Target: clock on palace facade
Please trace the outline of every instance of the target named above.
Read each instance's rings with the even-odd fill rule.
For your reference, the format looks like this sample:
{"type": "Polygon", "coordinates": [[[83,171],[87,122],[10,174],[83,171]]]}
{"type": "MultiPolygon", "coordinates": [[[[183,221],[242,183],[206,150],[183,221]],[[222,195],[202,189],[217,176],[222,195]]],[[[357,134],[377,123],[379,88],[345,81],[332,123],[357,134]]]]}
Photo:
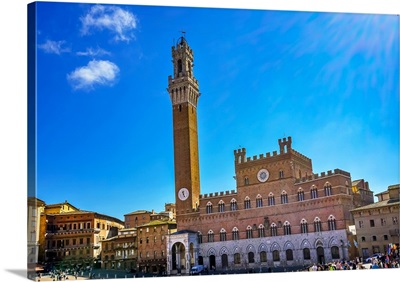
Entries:
{"type": "Polygon", "coordinates": [[[269,176],[269,171],[266,169],[262,169],[258,171],[257,176],[258,180],[261,182],[266,182],[268,180],[269,176]]]}

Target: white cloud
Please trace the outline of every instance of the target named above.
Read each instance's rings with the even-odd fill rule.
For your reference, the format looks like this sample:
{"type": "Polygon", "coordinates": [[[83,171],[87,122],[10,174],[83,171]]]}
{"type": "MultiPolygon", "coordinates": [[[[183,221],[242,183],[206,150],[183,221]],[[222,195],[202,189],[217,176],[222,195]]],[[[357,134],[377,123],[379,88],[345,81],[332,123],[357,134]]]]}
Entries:
{"type": "Polygon", "coordinates": [[[69,80],[72,85],[74,89],[80,89],[91,90],[97,85],[113,85],[119,73],[119,69],[117,65],[109,61],[99,60],[91,60],[87,66],[80,67],[74,70],[74,71],[67,75],[67,79],[69,80]]]}
{"type": "Polygon", "coordinates": [[[78,50],[77,55],[82,56],[89,56],[94,57],[98,56],[111,55],[111,53],[103,49],[99,48],[95,49],[91,48],[87,48],[86,51],[79,51],[78,50]]]}
{"type": "Polygon", "coordinates": [[[47,40],[45,43],[41,44],[38,45],[38,48],[44,50],[44,52],[49,53],[57,54],[59,55],[64,52],[70,52],[70,49],[68,48],[63,48],[63,46],[65,43],[65,41],[57,41],[47,40]]]}
{"type": "Polygon", "coordinates": [[[94,5],[86,16],[81,17],[82,27],[81,31],[83,35],[88,35],[92,29],[97,29],[101,30],[105,29],[110,31],[111,33],[115,34],[114,39],[117,41],[129,41],[134,38],[133,31],[137,25],[137,20],[136,16],[129,12],[120,8],[121,7],[112,6],[94,5]]]}

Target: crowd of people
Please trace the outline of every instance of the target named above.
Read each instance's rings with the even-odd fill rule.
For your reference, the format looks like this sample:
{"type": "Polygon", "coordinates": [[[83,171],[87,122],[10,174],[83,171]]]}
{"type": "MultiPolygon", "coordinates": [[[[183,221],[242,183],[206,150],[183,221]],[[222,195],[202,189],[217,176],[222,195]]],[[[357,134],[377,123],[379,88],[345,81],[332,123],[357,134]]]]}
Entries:
{"type": "Polygon", "coordinates": [[[363,263],[361,259],[357,258],[356,260],[346,261],[335,261],[325,264],[314,264],[308,268],[308,271],[321,271],[344,270],[351,270],[366,269],[389,268],[399,268],[400,266],[398,258],[394,258],[387,255],[382,255],[382,256],[372,259],[370,263],[363,263]]]}

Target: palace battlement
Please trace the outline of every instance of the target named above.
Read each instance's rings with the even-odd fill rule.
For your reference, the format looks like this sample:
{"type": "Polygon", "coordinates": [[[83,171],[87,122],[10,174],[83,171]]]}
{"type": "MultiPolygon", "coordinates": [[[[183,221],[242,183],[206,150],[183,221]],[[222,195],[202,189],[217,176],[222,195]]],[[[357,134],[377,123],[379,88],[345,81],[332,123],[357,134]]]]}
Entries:
{"type": "Polygon", "coordinates": [[[238,193],[234,190],[226,190],[228,191],[213,192],[215,193],[202,194],[200,195],[200,199],[203,199],[208,198],[206,199],[213,198],[223,196],[231,195],[235,195],[238,193]]]}
{"type": "Polygon", "coordinates": [[[235,164],[238,164],[248,162],[256,161],[269,158],[274,157],[288,153],[290,153],[295,156],[302,159],[309,161],[311,161],[309,158],[298,152],[292,149],[291,144],[292,146],[292,139],[293,138],[289,137],[288,138],[278,139],[279,149],[280,149],[278,154],[278,151],[267,152],[264,156],[264,154],[255,155],[251,157],[246,157],[246,148],[242,148],[240,149],[234,150],[235,162],[235,164]]]}
{"type": "Polygon", "coordinates": [[[308,182],[309,181],[317,180],[318,179],[327,177],[335,175],[343,175],[349,177],[351,177],[350,173],[343,170],[338,169],[334,169],[334,171],[330,170],[326,172],[322,172],[319,174],[313,174],[305,177],[299,178],[301,179],[296,179],[295,184],[308,182]]]}

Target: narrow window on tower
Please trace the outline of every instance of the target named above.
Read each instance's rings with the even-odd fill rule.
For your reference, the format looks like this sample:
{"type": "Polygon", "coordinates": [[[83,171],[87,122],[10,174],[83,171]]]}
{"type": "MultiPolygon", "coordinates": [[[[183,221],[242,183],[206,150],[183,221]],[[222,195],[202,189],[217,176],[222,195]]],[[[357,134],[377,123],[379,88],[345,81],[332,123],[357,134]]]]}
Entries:
{"type": "Polygon", "coordinates": [[[180,58],[177,63],[178,71],[178,77],[180,77],[182,72],[182,61],[180,58]]]}

